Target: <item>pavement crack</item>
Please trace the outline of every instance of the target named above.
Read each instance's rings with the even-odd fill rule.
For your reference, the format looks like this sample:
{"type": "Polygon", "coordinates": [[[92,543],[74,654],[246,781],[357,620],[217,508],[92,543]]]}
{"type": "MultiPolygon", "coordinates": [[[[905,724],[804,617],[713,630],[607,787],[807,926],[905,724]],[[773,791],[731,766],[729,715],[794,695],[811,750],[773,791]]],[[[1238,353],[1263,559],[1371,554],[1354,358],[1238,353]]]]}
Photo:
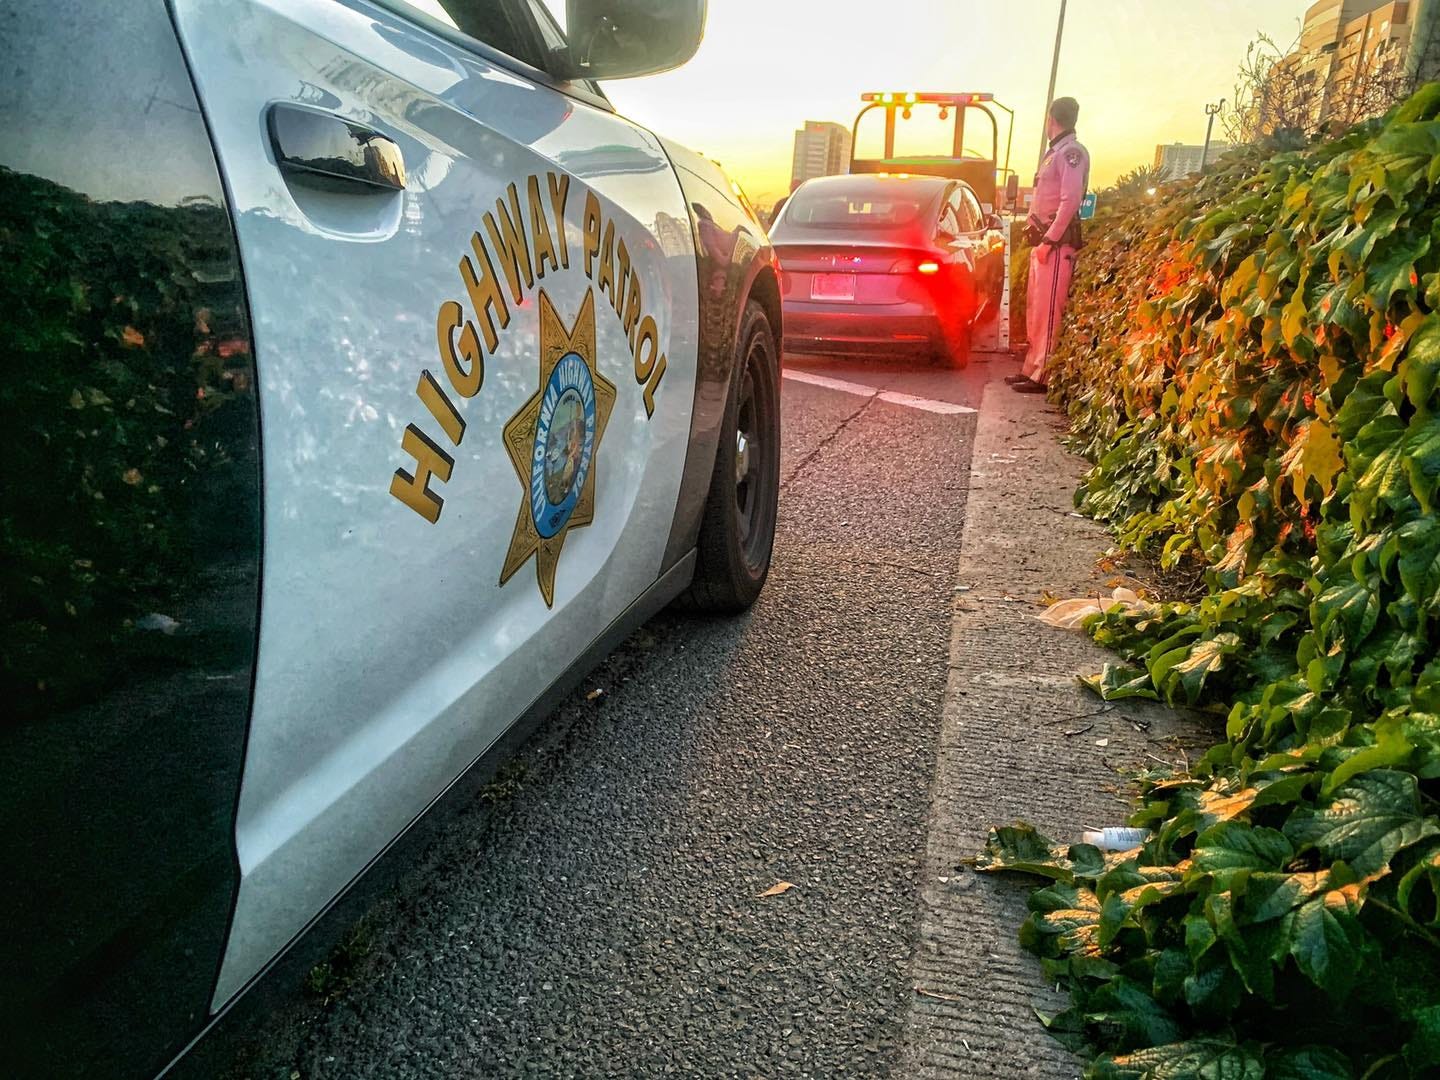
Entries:
{"type": "Polygon", "coordinates": [[[787,478],[781,482],[780,488],[781,494],[794,482],[813,460],[817,457],[845,432],[848,427],[878,400],[878,394],[867,396],[856,411],[847,417],[811,451],[800,460],[787,478]]]}

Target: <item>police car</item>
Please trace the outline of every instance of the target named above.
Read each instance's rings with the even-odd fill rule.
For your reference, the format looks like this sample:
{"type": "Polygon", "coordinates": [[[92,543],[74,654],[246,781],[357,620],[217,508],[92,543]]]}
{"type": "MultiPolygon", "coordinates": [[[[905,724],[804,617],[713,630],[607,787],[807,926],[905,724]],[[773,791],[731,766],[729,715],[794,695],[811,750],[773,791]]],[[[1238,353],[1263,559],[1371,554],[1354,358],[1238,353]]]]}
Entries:
{"type": "Polygon", "coordinates": [[[556,700],[628,632],[672,600],[723,614],[750,606],[766,580],[777,514],[780,312],[776,263],[763,231],[716,166],[616,115],[595,80],[664,70],[689,58],[703,34],[705,0],[572,0],[558,22],[538,0],[18,0],[5,10],[0,153],[0,344],[5,360],[0,426],[8,475],[0,508],[0,603],[4,606],[3,848],[0,1071],[9,1076],[150,1076],[163,1069],[439,800],[556,700]]]}

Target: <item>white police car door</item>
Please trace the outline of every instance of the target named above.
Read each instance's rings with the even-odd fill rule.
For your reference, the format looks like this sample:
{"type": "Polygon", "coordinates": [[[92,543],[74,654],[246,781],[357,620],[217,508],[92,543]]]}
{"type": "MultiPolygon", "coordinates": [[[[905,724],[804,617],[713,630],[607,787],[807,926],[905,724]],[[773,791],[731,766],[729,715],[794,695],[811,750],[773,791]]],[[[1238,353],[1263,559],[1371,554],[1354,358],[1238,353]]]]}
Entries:
{"type": "Polygon", "coordinates": [[[252,311],[262,414],[265,536],[259,662],[236,834],[242,886],[215,1002],[230,998],[519,716],[658,575],[678,495],[694,390],[697,289],[689,217],[676,179],[656,138],[584,98],[563,92],[529,64],[558,32],[528,0],[467,4],[479,42],[447,25],[436,0],[174,0],[174,10],[232,198],[252,311]]]}

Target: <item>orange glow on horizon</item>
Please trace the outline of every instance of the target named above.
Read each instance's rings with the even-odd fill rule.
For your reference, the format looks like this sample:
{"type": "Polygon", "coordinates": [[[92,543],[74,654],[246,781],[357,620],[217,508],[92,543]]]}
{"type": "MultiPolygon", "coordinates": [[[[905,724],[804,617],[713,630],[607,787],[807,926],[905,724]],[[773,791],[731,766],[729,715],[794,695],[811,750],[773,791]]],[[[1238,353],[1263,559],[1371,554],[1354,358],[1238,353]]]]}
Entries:
{"type": "MultiPolygon", "coordinates": [[[[1028,186],[1039,154],[1044,100],[1059,0],[1016,0],[1004,6],[956,0],[915,0],[892,10],[856,0],[730,0],[710,4],[706,38],[696,58],[678,70],[647,78],[607,83],[605,89],[621,113],[720,162],[759,206],[768,206],[788,192],[794,131],[810,119],[852,125],[865,92],[903,102],[908,93],[988,93],[1017,112],[1011,164],[1028,186]]],[[[1069,8],[1056,92],[1081,101],[1080,136],[1092,153],[1094,189],[1104,188],[1133,167],[1152,164],[1157,143],[1204,141],[1206,103],[1234,96],[1235,73],[1250,42],[1263,31],[1285,46],[1295,39],[1305,0],[1207,0],[1203,5],[1164,0],[1072,0],[1069,8]]],[[[927,112],[918,107],[908,124],[920,125],[927,112]]],[[[916,127],[911,144],[925,142],[916,127]]]]}

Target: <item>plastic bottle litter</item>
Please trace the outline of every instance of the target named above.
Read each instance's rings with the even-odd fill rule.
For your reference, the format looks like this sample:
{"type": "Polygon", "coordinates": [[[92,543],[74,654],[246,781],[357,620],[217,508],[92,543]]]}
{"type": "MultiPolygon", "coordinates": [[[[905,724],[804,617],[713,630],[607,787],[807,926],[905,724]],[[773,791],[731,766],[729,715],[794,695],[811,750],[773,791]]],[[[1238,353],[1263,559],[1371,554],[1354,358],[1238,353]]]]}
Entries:
{"type": "Polygon", "coordinates": [[[1097,831],[1085,831],[1082,835],[1082,842],[1096,847],[1104,851],[1117,852],[1130,850],[1144,845],[1151,837],[1150,831],[1142,828],[1122,827],[1107,827],[1097,831]]]}

